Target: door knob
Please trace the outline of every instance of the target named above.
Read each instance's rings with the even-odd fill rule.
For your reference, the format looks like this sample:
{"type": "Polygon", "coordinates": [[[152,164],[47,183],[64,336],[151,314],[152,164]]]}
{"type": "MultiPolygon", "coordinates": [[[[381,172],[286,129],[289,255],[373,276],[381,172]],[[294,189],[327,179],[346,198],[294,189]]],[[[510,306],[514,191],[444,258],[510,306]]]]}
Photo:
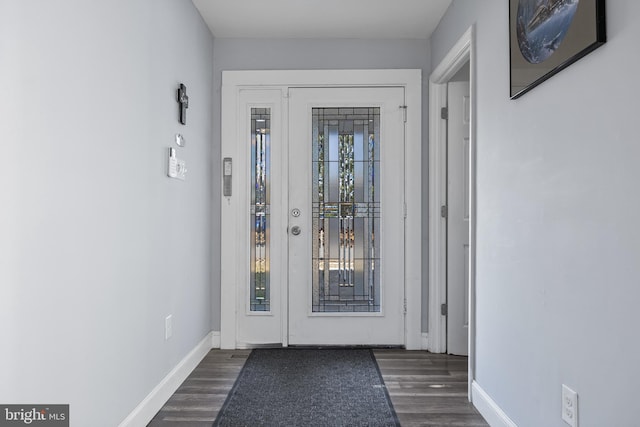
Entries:
{"type": "Polygon", "coordinates": [[[295,226],[291,227],[291,234],[295,236],[299,235],[301,232],[301,230],[299,226],[295,226]]]}

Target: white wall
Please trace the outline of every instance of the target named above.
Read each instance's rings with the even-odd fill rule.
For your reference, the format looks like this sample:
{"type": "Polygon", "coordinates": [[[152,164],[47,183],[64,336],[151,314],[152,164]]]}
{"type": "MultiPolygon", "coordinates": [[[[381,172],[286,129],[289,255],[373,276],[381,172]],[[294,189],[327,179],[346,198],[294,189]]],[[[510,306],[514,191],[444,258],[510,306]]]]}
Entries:
{"type": "MultiPolygon", "coordinates": [[[[220,163],[220,122],[221,118],[220,101],[221,72],[225,70],[314,69],[424,69],[423,82],[423,113],[428,109],[428,75],[431,68],[429,42],[424,40],[399,40],[315,39],[227,39],[215,38],[214,43],[214,83],[216,91],[214,109],[214,142],[213,155],[217,171],[220,163]]],[[[220,302],[219,256],[220,246],[215,243],[220,241],[219,223],[214,223],[214,273],[218,272],[213,283],[213,305],[214,309],[213,330],[219,330],[220,320],[219,312],[220,302]]],[[[220,200],[220,174],[214,174],[214,201],[220,200]]],[[[423,227],[424,254],[423,259],[427,260],[426,243],[426,232],[428,227],[423,227]]],[[[427,188],[426,184],[423,188],[425,192],[423,200],[426,224],[427,188]]],[[[423,124],[424,148],[427,140],[427,120],[423,124]]],[[[219,217],[220,207],[217,201],[214,207],[214,216],[219,217]]],[[[422,153],[424,164],[428,164],[427,158],[428,150],[425,148],[422,153]]],[[[426,311],[423,315],[423,331],[427,326],[426,311]]],[[[425,263],[424,283],[426,288],[426,261],[425,263]]],[[[423,182],[426,182],[427,172],[425,168],[423,182]]],[[[428,306],[425,299],[424,307],[428,306]]]]}
{"type": "Polygon", "coordinates": [[[179,361],[210,332],[211,196],[212,37],[191,2],[168,0],[121,0],[101,2],[67,1],[1,1],[0,6],[0,81],[3,96],[0,105],[1,152],[4,160],[0,173],[0,393],[1,403],[70,403],[72,426],[114,426],[121,422],[179,361]],[[190,169],[186,183],[166,178],[166,153],[177,131],[185,135],[187,146],[178,150],[190,169]],[[175,90],[179,82],[187,84],[190,102],[186,127],[178,123],[175,90]],[[173,339],[164,342],[164,316],[173,314],[173,339]]]}
{"type": "Polygon", "coordinates": [[[477,277],[477,344],[476,373],[478,383],[517,425],[523,427],[564,427],[560,416],[561,384],[567,384],[578,392],[580,427],[638,426],[636,410],[637,383],[640,378],[640,345],[637,316],[640,293],[640,228],[637,221],[640,211],[638,192],[640,148],[637,135],[637,82],[640,3],[635,0],[607,1],[608,43],[515,101],[509,100],[508,2],[504,0],[455,0],[432,39],[432,60],[434,67],[469,26],[475,21],[477,38],[477,277]]]}

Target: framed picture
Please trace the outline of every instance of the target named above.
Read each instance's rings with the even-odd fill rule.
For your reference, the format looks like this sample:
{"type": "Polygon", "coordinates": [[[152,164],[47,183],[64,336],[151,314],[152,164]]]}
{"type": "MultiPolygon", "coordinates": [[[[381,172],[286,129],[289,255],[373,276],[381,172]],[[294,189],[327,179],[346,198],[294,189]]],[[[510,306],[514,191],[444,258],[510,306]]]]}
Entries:
{"type": "Polygon", "coordinates": [[[515,99],[605,43],[606,39],[605,0],[509,0],[510,50],[510,98],[515,99]]]}

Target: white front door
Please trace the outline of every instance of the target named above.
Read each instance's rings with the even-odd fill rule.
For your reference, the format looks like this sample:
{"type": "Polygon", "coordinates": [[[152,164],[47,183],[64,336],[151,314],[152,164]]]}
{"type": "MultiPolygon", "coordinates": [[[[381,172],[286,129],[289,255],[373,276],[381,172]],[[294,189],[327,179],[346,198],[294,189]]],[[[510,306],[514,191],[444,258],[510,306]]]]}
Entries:
{"type": "Polygon", "coordinates": [[[448,354],[468,355],[469,303],[469,203],[470,199],[469,188],[469,174],[470,148],[469,143],[470,115],[470,102],[469,82],[449,82],[448,87],[448,114],[449,112],[447,147],[447,202],[448,206],[447,235],[447,348],[448,354]]]}
{"type": "Polygon", "coordinates": [[[245,348],[280,345],[403,345],[412,350],[420,347],[421,194],[420,189],[420,107],[421,97],[420,70],[328,70],[319,71],[223,71],[222,99],[221,160],[222,189],[221,203],[220,348],[245,348]]]}
{"type": "Polygon", "coordinates": [[[404,345],[404,145],[404,89],[400,87],[382,88],[289,88],[288,217],[288,336],[291,345],[404,345]]]}

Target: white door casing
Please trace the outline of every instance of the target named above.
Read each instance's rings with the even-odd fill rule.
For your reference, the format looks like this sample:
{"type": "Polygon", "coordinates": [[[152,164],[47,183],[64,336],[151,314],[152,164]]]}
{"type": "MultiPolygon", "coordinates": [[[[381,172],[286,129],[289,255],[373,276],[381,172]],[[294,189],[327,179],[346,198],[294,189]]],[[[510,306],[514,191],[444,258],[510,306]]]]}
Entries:
{"type": "Polygon", "coordinates": [[[465,64],[469,64],[470,72],[470,160],[469,171],[470,209],[469,295],[469,321],[468,397],[472,399],[472,385],[475,379],[475,314],[476,200],[476,143],[475,139],[476,131],[475,92],[476,77],[475,64],[475,29],[472,25],[462,35],[429,76],[429,278],[428,340],[426,348],[433,353],[442,353],[446,351],[446,320],[440,311],[440,305],[446,302],[446,220],[441,217],[439,207],[446,203],[446,121],[441,118],[441,108],[447,106],[447,84],[465,64]]]}
{"type": "MultiPolygon", "coordinates": [[[[407,233],[404,244],[405,258],[403,267],[406,310],[401,334],[404,345],[409,349],[419,349],[421,344],[420,321],[420,269],[422,261],[420,257],[420,193],[420,115],[421,95],[420,70],[325,70],[317,71],[223,71],[222,102],[222,137],[221,158],[233,158],[232,196],[221,198],[221,317],[221,348],[253,347],[262,344],[276,344],[279,337],[281,345],[288,346],[289,317],[287,296],[289,290],[285,279],[278,284],[272,281],[272,286],[279,286],[281,303],[274,303],[270,314],[260,313],[247,316],[246,303],[248,267],[248,197],[246,193],[249,184],[246,172],[237,167],[244,164],[242,144],[247,144],[246,125],[241,125],[240,115],[245,115],[251,106],[269,106],[274,115],[272,119],[272,150],[276,147],[275,138],[278,126],[285,130],[288,122],[288,89],[310,87],[400,87],[406,91],[406,147],[404,157],[404,173],[399,176],[405,184],[406,213],[405,228],[413,232],[407,233]],[[256,323],[272,322],[273,326],[261,325],[255,329],[271,336],[256,336],[241,330],[249,327],[254,318],[256,323]],[[263,97],[257,101],[246,98],[246,94],[257,90],[263,97]],[[277,304],[279,313],[273,313],[277,304]],[[276,117],[278,110],[282,117],[276,117]]],[[[276,214],[275,198],[272,202],[272,226],[280,221],[282,229],[273,231],[272,240],[286,242],[286,231],[289,212],[284,201],[276,214]]],[[[286,188],[286,152],[289,142],[287,132],[281,132],[281,153],[272,152],[272,161],[279,157],[283,163],[281,178],[286,188]]],[[[272,257],[273,268],[286,272],[287,256],[278,258],[272,257]]],[[[281,188],[283,194],[287,194],[285,189],[281,188]]]]}
{"type": "Polygon", "coordinates": [[[470,110],[469,82],[449,82],[448,87],[447,154],[447,305],[447,350],[449,354],[468,355],[468,292],[469,238],[469,172],[470,150],[469,144],[470,110]]]}
{"type": "MultiPolygon", "coordinates": [[[[387,88],[293,88],[289,90],[289,212],[296,208],[302,213],[298,216],[289,215],[289,229],[296,227],[301,231],[296,236],[289,231],[289,345],[400,345],[404,344],[404,317],[403,313],[404,287],[404,221],[403,217],[404,191],[403,169],[404,163],[404,87],[387,88]],[[380,108],[380,141],[376,141],[376,150],[380,149],[380,188],[375,188],[376,198],[380,197],[380,232],[375,234],[375,239],[380,239],[380,252],[381,268],[374,271],[381,276],[381,307],[378,312],[313,312],[312,307],[312,239],[316,238],[312,230],[312,142],[312,108],[342,108],[348,111],[353,107],[363,109],[380,108]]],[[[353,231],[356,247],[366,239],[364,230],[353,231]]],[[[327,284],[331,281],[328,277],[337,272],[338,264],[333,260],[327,274],[327,284]]],[[[372,262],[360,261],[364,270],[372,262]]],[[[337,254],[331,253],[331,259],[335,260],[337,254]]],[[[352,259],[351,253],[345,259],[352,259]]]]}

